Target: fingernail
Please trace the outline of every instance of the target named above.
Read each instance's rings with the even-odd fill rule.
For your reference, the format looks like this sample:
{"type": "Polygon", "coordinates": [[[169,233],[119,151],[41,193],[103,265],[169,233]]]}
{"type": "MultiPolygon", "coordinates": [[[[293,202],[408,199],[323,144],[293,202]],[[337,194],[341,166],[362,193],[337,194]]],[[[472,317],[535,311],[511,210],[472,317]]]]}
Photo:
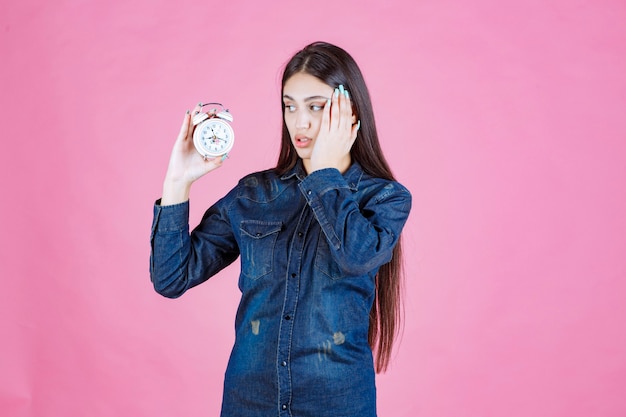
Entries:
{"type": "Polygon", "coordinates": [[[360,118],[357,123],[357,132],[360,128],[360,124],[361,126],[360,118]]]}
{"type": "Polygon", "coordinates": [[[226,159],[228,158],[228,154],[224,154],[223,156],[222,154],[221,160],[222,162],[226,159]]]}
{"type": "Polygon", "coordinates": [[[335,98],[338,97],[339,93],[339,89],[337,87],[334,91],[334,96],[335,98]]]}
{"type": "Polygon", "coordinates": [[[344,88],[343,85],[339,85],[339,90],[342,94],[344,92],[344,88]]]}
{"type": "Polygon", "coordinates": [[[344,90],[344,93],[345,97],[349,99],[350,97],[348,91],[349,90],[344,90]]]}
{"type": "Polygon", "coordinates": [[[329,98],[326,103],[326,106],[330,106],[331,102],[331,101],[329,98]]]}

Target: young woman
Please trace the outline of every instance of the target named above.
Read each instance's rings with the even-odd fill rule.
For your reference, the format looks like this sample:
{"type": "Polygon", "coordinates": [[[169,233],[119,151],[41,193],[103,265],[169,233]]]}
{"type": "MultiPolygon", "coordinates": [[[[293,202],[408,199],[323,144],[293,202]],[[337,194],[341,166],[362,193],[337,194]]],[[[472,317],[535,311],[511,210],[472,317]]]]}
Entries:
{"type": "Polygon", "coordinates": [[[192,182],[222,165],[222,158],[206,160],[193,148],[191,118],[188,111],[172,152],[161,199],[155,203],[152,232],[151,278],[157,292],[167,297],[178,297],[188,289],[203,282],[240,257],[241,265],[239,285],[242,295],[235,320],[236,338],[225,376],[222,416],[367,417],[376,416],[375,371],[386,370],[399,319],[401,264],[400,235],[411,208],[411,194],[394,179],[379,145],[370,99],[362,74],[351,56],[339,47],[318,41],[298,52],[285,67],[282,82],[283,133],[277,167],[242,178],[236,187],[206,211],[200,224],[189,234],[188,217],[188,196],[192,182]]]}

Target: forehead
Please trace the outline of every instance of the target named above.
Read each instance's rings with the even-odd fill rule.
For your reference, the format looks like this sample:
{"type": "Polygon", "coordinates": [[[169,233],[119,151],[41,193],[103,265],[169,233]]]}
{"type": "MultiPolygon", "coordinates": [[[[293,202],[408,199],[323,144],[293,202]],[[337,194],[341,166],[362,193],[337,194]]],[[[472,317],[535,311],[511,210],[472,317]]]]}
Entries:
{"type": "Polygon", "coordinates": [[[309,97],[316,96],[323,96],[330,97],[333,91],[333,88],[318,78],[303,72],[299,72],[290,77],[286,82],[283,89],[283,95],[297,100],[301,99],[303,100],[309,97]]]}

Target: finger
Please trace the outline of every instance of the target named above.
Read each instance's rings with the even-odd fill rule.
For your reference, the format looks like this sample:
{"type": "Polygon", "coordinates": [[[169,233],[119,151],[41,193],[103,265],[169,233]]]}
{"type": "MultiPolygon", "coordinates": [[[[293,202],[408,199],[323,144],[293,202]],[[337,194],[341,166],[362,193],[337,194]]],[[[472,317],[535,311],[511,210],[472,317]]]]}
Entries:
{"type": "Polygon", "coordinates": [[[342,92],[340,88],[340,96],[342,96],[340,102],[341,119],[340,120],[340,129],[350,132],[352,124],[352,106],[349,94],[344,88],[342,92]]]}
{"type": "Polygon", "coordinates": [[[205,158],[205,168],[206,172],[209,172],[222,166],[226,155],[216,157],[212,158],[205,158]]]}
{"type": "Polygon", "coordinates": [[[330,116],[331,108],[331,99],[330,99],[326,101],[323,111],[320,129],[320,133],[323,132],[328,132],[330,129],[330,124],[331,114],[330,116]]]}
{"type": "MultiPolygon", "coordinates": [[[[189,119],[186,132],[184,137],[183,140],[191,140],[192,138],[194,128],[193,121],[193,117],[202,111],[202,103],[198,103],[194,108],[192,113],[189,115],[189,119]]],[[[189,114],[189,110],[188,113],[189,114]]]]}
{"type": "Polygon", "coordinates": [[[178,138],[179,141],[183,141],[187,138],[190,127],[191,118],[189,109],[186,111],[179,133],[178,138]]]}
{"type": "Polygon", "coordinates": [[[350,132],[352,124],[352,107],[349,93],[341,84],[339,87],[339,113],[338,128],[340,132],[345,133],[344,138],[349,139],[350,137],[350,132]]]}
{"type": "Polygon", "coordinates": [[[340,101],[339,103],[340,97],[339,88],[336,88],[333,93],[331,100],[332,101],[331,105],[330,122],[330,130],[334,130],[338,129],[339,125],[340,117],[340,101]]]}
{"type": "Polygon", "coordinates": [[[351,133],[350,137],[351,143],[352,145],[354,143],[358,135],[358,131],[360,130],[361,121],[359,119],[351,128],[351,133]]]}
{"type": "Polygon", "coordinates": [[[217,165],[221,165],[227,158],[228,160],[229,155],[230,154],[226,153],[225,154],[211,158],[205,157],[204,156],[204,161],[213,163],[217,165]]]}

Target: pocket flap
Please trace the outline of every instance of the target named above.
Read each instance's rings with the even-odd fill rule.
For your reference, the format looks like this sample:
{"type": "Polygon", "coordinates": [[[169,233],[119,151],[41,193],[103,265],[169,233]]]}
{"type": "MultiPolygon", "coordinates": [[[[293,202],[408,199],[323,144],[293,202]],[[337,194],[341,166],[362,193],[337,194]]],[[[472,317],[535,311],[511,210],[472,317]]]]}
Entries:
{"type": "Polygon", "coordinates": [[[257,220],[243,220],[240,224],[240,230],[247,235],[253,238],[260,239],[269,235],[279,232],[282,228],[282,222],[263,221],[257,220]]]}

